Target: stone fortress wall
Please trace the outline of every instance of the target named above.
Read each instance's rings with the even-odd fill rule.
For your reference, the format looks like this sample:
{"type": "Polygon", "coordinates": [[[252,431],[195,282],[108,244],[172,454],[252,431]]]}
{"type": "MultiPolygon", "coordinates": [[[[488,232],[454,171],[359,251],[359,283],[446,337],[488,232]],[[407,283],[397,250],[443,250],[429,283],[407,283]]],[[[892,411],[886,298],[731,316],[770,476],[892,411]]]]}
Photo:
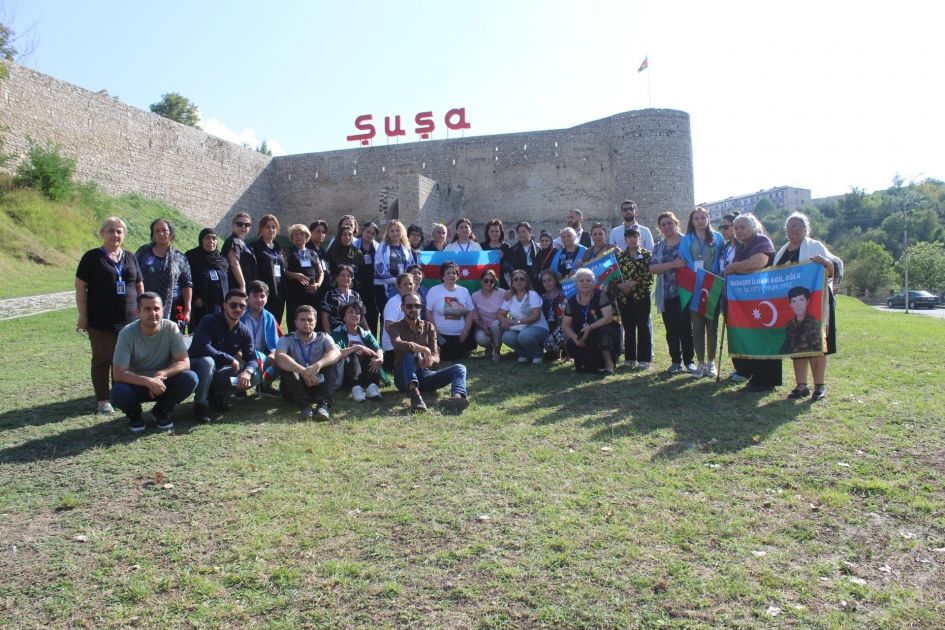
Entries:
{"type": "Polygon", "coordinates": [[[428,233],[432,221],[451,221],[463,215],[472,218],[478,236],[486,220],[496,217],[508,224],[528,219],[536,229],[558,230],[568,209],[579,208],[585,212],[585,227],[597,220],[609,225],[620,221],[619,202],[628,197],[638,201],[642,222],[652,228],[657,214],[669,208],[684,216],[693,205],[692,148],[688,113],[657,108],[627,112],[567,129],[384,145],[271,158],[161,117],[11,63],[9,78],[0,84],[0,118],[6,126],[7,150],[24,156],[28,139],[55,143],[77,159],[77,175],[112,193],[136,192],[165,200],[196,220],[226,234],[230,216],[242,210],[257,218],[265,213],[276,213],[283,225],[323,218],[333,227],[342,214],[353,214],[361,220],[398,218],[405,223],[419,222],[428,233]]]}

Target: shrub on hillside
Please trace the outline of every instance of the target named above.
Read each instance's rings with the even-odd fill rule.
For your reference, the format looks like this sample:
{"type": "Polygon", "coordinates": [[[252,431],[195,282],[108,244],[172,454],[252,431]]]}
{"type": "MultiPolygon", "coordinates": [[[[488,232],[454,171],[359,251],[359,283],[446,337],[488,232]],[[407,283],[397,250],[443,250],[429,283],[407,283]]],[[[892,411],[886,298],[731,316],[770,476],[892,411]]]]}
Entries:
{"type": "Polygon", "coordinates": [[[16,171],[16,183],[20,186],[32,188],[40,191],[51,200],[63,200],[71,190],[73,186],[72,180],[76,166],[76,160],[63,154],[58,146],[34,144],[31,140],[27,159],[19,164],[16,171]]]}

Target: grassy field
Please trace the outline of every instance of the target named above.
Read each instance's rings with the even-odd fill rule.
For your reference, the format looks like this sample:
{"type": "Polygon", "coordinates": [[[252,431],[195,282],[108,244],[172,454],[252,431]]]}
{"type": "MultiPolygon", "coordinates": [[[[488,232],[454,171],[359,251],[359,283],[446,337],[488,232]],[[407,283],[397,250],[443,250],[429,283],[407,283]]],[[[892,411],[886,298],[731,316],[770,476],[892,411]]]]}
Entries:
{"type": "Polygon", "coordinates": [[[78,185],[65,201],[58,202],[50,201],[37,191],[11,188],[8,180],[0,178],[0,298],[18,297],[73,289],[77,261],[84,251],[100,245],[98,231],[101,220],[108,216],[115,215],[122,217],[130,227],[124,247],[132,252],[150,240],[149,226],[152,220],[159,217],[171,219],[177,231],[176,247],[185,251],[195,246],[201,227],[164,202],[132,194],[114,197],[86,185],[78,185]]]}
{"type": "MultiPolygon", "coordinates": [[[[74,332],[71,311],[0,323],[0,339],[12,360],[0,382],[0,626],[14,628],[555,627],[940,628],[945,610],[945,396],[945,322],[878,311],[841,297],[839,355],[830,359],[828,401],[815,405],[783,399],[794,379],[787,364],[782,390],[762,397],[704,379],[621,372],[608,380],[575,374],[564,365],[537,366],[469,360],[473,403],[463,416],[408,416],[404,398],[388,391],[379,405],[339,401],[331,424],[299,423],[292,408],[254,400],[209,426],[194,426],[180,409],[175,433],[129,437],[123,419],[93,417],[86,340],[74,332]]],[[[668,364],[658,328],[657,368],[668,364]]]]}

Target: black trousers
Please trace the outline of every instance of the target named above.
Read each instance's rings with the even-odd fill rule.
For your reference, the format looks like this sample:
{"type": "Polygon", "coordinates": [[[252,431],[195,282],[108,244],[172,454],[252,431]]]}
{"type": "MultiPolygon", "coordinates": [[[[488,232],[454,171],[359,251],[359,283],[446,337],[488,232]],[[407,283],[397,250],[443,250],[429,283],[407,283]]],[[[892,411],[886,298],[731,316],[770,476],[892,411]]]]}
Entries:
{"type": "Polygon", "coordinates": [[[370,358],[361,356],[357,354],[350,354],[343,362],[341,367],[342,371],[342,383],[346,388],[350,388],[356,385],[366,387],[371,384],[380,385],[380,371],[376,372],[369,371],[370,358]]]}
{"type": "Polygon", "coordinates": [[[652,358],[652,339],[649,324],[651,309],[651,301],[648,293],[645,299],[632,300],[625,304],[619,303],[618,308],[624,333],[624,345],[625,357],[626,361],[650,362],[652,358]]]}
{"type": "Polygon", "coordinates": [[[682,311],[680,298],[665,298],[662,316],[668,348],[672,363],[687,365],[693,361],[694,355],[694,347],[691,322],[688,309],[682,311]]]}

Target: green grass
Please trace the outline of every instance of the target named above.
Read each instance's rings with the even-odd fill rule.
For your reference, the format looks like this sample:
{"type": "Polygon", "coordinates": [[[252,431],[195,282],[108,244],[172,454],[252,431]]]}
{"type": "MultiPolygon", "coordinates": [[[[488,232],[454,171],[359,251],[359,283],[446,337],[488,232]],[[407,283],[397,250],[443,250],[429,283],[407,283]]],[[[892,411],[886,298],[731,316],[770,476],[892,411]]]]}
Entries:
{"type": "Polygon", "coordinates": [[[0,196],[0,297],[16,297],[72,289],[74,280],[75,267],[80,256],[86,250],[100,245],[98,234],[100,223],[106,216],[122,216],[130,229],[124,247],[132,251],[150,240],[149,225],[154,218],[163,217],[172,220],[177,231],[176,245],[183,251],[194,247],[201,227],[164,202],[132,194],[116,197],[105,194],[88,185],[80,185],[62,202],[51,201],[36,191],[23,189],[3,190],[0,196]]]}
{"type": "MultiPolygon", "coordinates": [[[[130,437],[122,420],[95,418],[87,370],[89,352],[68,311],[0,323],[0,340],[16,364],[0,382],[0,626],[19,627],[329,628],[334,627],[686,627],[938,628],[945,613],[945,473],[944,322],[884,313],[842,297],[839,306],[841,353],[830,360],[826,403],[785,401],[793,377],[786,363],[785,388],[760,398],[705,379],[622,373],[608,380],[576,375],[564,365],[525,366],[469,360],[472,405],[462,416],[409,416],[403,396],[386,390],[383,403],[356,405],[340,398],[332,424],[299,423],[292,409],[267,401],[250,401],[210,426],[193,426],[180,409],[175,434],[130,437]]],[[[658,326],[656,368],[668,364],[658,326]]]]}

